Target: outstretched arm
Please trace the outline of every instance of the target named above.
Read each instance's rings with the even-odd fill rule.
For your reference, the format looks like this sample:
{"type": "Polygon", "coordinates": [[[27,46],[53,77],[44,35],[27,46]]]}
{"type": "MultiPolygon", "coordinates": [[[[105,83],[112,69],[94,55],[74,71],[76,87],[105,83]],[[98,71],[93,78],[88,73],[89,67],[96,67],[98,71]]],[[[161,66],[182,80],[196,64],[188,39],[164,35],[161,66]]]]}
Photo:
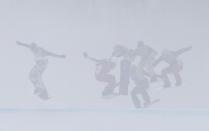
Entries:
{"type": "Polygon", "coordinates": [[[186,52],[191,50],[192,48],[192,46],[188,46],[190,47],[183,48],[175,52],[177,54],[175,55],[180,55],[186,52]]]}
{"type": "Polygon", "coordinates": [[[101,62],[101,60],[91,57],[85,52],[83,54],[84,57],[90,59],[92,61],[96,62],[97,63],[101,62]]]}
{"type": "Polygon", "coordinates": [[[64,55],[60,55],[50,52],[46,51],[46,53],[49,57],[50,56],[58,58],[66,58],[66,56],[64,55]]]}
{"type": "Polygon", "coordinates": [[[30,45],[17,41],[16,42],[17,44],[21,46],[23,46],[29,48],[30,48],[30,45]]]}

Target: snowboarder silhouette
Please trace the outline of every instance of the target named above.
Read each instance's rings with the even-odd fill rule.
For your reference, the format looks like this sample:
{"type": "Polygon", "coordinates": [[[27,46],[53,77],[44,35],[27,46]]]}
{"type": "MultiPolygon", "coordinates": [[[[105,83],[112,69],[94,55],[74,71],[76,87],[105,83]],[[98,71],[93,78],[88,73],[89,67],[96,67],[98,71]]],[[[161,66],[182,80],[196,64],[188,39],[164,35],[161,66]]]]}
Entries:
{"type": "Polygon", "coordinates": [[[116,45],[113,50],[112,56],[114,57],[121,58],[123,59],[120,62],[120,73],[119,92],[120,95],[128,95],[128,90],[130,82],[130,74],[131,64],[134,58],[132,50],[130,50],[127,48],[121,45],[116,45]]]}
{"type": "Polygon", "coordinates": [[[174,75],[176,83],[176,86],[181,86],[182,84],[182,79],[180,75],[180,71],[181,72],[183,68],[183,64],[182,61],[178,60],[178,57],[182,54],[186,52],[191,50],[192,49],[191,45],[190,47],[184,48],[181,49],[177,51],[173,51],[165,50],[163,51],[161,56],[155,61],[154,66],[156,66],[161,62],[163,61],[167,63],[168,65],[168,67],[164,68],[162,71],[160,76],[164,82],[164,87],[167,88],[171,86],[171,83],[169,79],[168,74],[170,74],[174,75]]]}
{"type": "Polygon", "coordinates": [[[43,100],[48,100],[50,98],[48,94],[47,88],[46,88],[42,78],[42,76],[48,65],[48,58],[49,56],[59,58],[64,58],[67,56],[63,55],[58,55],[54,53],[48,51],[40,47],[36,44],[34,43],[28,44],[22,43],[17,41],[17,44],[24,47],[28,48],[34,54],[35,58],[35,65],[30,72],[29,77],[30,80],[33,84],[35,88],[34,93],[34,94],[38,96],[43,100]]]}
{"type": "Polygon", "coordinates": [[[115,68],[115,63],[110,59],[112,58],[108,59],[98,59],[91,57],[86,53],[83,53],[84,57],[96,63],[96,67],[95,76],[98,81],[107,83],[107,85],[104,89],[102,93],[102,96],[109,96],[114,95],[114,90],[116,87],[117,86],[115,76],[109,73],[115,68]]]}
{"type": "Polygon", "coordinates": [[[139,63],[139,66],[142,66],[147,73],[151,80],[151,82],[153,82],[157,80],[157,76],[154,70],[153,64],[155,60],[156,54],[157,56],[157,51],[154,50],[154,49],[147,45],[145,45],[143,41],[139,41],[137,44],[137,48],[135,50],[135,56],[140,56],[141,59],[139,63]]]}

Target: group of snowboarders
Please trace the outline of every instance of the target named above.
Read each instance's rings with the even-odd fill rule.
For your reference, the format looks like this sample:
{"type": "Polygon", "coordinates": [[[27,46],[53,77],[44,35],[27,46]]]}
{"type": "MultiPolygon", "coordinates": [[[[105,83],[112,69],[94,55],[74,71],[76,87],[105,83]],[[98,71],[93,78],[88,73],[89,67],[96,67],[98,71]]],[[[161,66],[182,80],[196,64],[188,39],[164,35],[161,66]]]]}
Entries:
{"type": "Polygon", "coordinates": [[[175,51],[166,50],[162,52],[162,54],[158,57],[158,52],[151,47],[147,45],[142,41],[138,41],[136,49],[130,49],[124,46],[120,45],[116,45],[113,50],[111,57],[106,59],[98,59],[91,57],[85,52],[84,57],[95,62],[96,66],[95,76],[98,81],[107,83],[107,84],[102,93],[102,96],[107,97],[105,96],[110,96],[130,95],[133,103],[136,108],[147,107],[159,100],[152,101],[147,90],[150,86],[151,83],[156,82],[160,80],[164,82],[163,88],[167,88],[171,87],[171,82],[168,75],[174,75],[176,83],[174,84],[177,86],[182,86],[182,79],[180,73],[183,68],[182,62],[178,59],[180,55],[192,49],[192,46],[188,47],[175,51]],[[116,58],[120,59],[119,67],[120,71],[119,82],[116,81],[116,76],[111,72],[115,69],[116,65],[113,59],[116,58]],[[156,66],[163,61],[167,63],[167,67],[163,68],[160,74],[157,74],[155,71],[156,66]],[[129,92],[130,82],[133,80],[134,86],[131,92],[129,92]],[[119,90],[116,94],[115,89],[119,86],[119,90]],[[139,99],[138,95],[141,95],[142,100],[139,99]],[[142,103],[143,100],[143,105],[142,103]]]}
{"type": "MultiPolygon", "coordinates": [[[[85,51],[83,54],[84,57],[94,62],[96,66],[95,77],[97,81],[107,83],[102,93],[103,97],[113,96],[130,95],[133,103],[136,108],[147,107],[151,105],[155,101],[152,101],[148,92],[151,83],[156,82],[160,80],[163,81],[163,87],[167,88],[171,87],[171,81],[168,75],[173,75],[175,79],[175,86],[182,86],[182,79],[180,73],[183,68],[183,63],[179,60],[179,56],[184,53],[192,49],[192,47],[187,47],[176,51],[164,50],[158,57],[158,52],[154,49],[146,44],[142,41],[138,41],[135,49],[130,49],[125,46],[121,45],[115,45],[110,58],[102,59],[98,59],[90,56],[85,51]],[[120,59],[119,67],[120,69],[119,82],[117,82],[116,77],[112,72],[116,68],[117,64],[113,59],[120,59]],[[167,67],[163,68],[160,74],[156,74],[155,68],[163,61],[167,63],[167,67]],[[129,93],[131,80],[135,85],[129,93]],[[137,96],[141,95],[142,100],[137,96]],[[116,92],[116,88],[118,88],[118,92],[116,92]]],[[[65,58],[65,55],[59,55],[46,50],[35,43],[27,44],[21,42],[17,42],[18,45],[28,48],[34,55],[35,59],[35,63],[34,67],[30,70],[29,78],[34,87],[34,94],[40,98],[44,100],[50,99],[47,89],[43,81],[42,76],[47,67],[49,57],[61,58],[65,58]]]]}

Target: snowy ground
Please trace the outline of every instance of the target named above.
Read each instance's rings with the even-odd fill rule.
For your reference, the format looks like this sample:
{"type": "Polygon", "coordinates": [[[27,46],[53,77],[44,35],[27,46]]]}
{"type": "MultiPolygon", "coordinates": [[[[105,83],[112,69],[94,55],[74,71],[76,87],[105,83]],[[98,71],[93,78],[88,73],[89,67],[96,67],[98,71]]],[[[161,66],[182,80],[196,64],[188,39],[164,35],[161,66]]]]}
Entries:
{"type": "Polygon", "coordinates": [[[208,122],[209,118],[209,110],[192,110],[184,109],[186,110],[162,109],[152,109],[136,110],[126,109],[122,110],[116,109],[112,110],[100,109],[26,109],[12,110],[7,109],[1,110],[0,117],[0,130],[3,131],[140,131],[178,131],[196,131],[198,130],[203,131],[209,128],[208,122]]]}

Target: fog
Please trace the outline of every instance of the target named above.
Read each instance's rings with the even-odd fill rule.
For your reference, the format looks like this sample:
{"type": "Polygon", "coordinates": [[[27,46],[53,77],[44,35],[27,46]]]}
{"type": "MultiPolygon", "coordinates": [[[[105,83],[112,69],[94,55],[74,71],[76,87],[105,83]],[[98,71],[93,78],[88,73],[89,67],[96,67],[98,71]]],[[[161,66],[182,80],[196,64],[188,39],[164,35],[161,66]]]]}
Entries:
{"type": "MultiPolygon", "coordinates": [[[[34,109],[45,108],[49,109],[60,108],[64,109],[68,108],[89,109],[127,109],[134,108],[129,96],[116,97],[112,99],[102,99],[101,94],[105,84],[98,81],[94,78],[95,64],[83,58],[83,52],[87,52],[92,56],[101,59],[110,57],[115,45],[120,44],[132,49],[136,48],[138,41],[142,40],[148,45],[156,50],[159,56],[164,49],[175,50],[190,46],[193,47],[192,51],[186,53],[179,57],[184,62],[184,68],[181,74],[183,81],[183,85],[179,87],[174,87],[165,90],[161,88],[162,85],[158,82],[152,85],[150,90],[153,99],[159,98],[161,101],[151,106],[151,108],[162,109],[209,109],[208,81],[209,65],[208,59],[209,55],[209,7],[208,9],[209,1],[205,0],[103,0],[9,0],[5,1],[0,1],[0,14],[1,18],[0,27],[0,32],[1,36],[0,41],[0,57],[1,61],[0,76],[1,80],[0,85],[0,108],[23,109],[34,109]],[[49,92],[51,100],[43,101],[33,94],[33,86],[29,79],[29,73],[35,63],[33,54],[27,49],[17,45],[15,41],[20,41],[29,44],[34,42],[45,49],[60,54],[66,54],[66,59],[49,58],[49,65],[43,76],[44,82],[49,92]]],[[[117,60],[117,69],[114,73],[119,81],[119,60],[117,60]]]]}

